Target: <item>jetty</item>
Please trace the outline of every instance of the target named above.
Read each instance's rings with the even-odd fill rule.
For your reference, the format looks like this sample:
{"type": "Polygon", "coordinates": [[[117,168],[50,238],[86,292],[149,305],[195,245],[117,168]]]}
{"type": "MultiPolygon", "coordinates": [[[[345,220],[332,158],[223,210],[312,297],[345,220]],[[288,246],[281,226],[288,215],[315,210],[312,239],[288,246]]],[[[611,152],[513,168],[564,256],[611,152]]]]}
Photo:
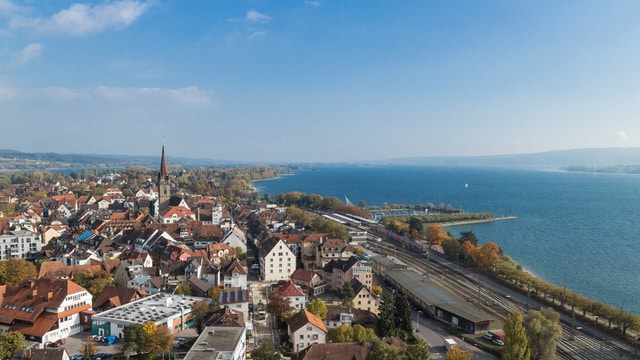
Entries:
{"type": "Polygon", "coordinates": [[[434,223],[443,227],[451,227],[469,225],[483,223],[488,223],[498,221],[509,220],[513,220],[517,219],[517,216],[501,216],[503,217],[498,217],[478,219],[473,219],[456,221],[442,222],[434,223]]]}

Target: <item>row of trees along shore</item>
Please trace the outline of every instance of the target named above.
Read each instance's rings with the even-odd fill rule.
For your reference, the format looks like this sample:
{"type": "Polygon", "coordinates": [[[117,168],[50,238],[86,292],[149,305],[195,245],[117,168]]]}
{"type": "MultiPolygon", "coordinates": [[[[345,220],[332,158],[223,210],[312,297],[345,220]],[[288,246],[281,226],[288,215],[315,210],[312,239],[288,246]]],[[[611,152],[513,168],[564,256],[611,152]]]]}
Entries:
{"type": "Polygon", "coordinates": [[[406,218],[385,218],[383,223],[387,229],[412,238],[423,241],[431,245],[441,245],[446,258],[466,267],[475,267],[489,276],[499,279],[513,288],[523,293],[528,293],[555,309],[586,321],[593,321],[597,318],[602,319],[606,322],[606,328],[613,334],[617,334],[626,339],[637,343],[640,328],[640,316],[601,302],[592,300],[585,296],[576,293],[563,286],[559,286],[542,281],[524,270],[523,267],[504,254],[502,249],[494,242],[488,241],[481,245],[473,232],[462,232],[459,238],[454,237],[451,233],[445,233],[441,225],[431,225],[424,227],[424,223],[421,218],[413,217],[406,218]]]}

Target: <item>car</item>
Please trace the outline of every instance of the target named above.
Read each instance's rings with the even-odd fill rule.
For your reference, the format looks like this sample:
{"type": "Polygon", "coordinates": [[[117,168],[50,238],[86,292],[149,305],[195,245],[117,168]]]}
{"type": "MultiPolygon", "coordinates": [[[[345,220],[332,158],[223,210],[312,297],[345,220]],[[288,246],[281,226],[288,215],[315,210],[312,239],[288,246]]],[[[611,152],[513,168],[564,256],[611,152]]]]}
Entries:
{"type": "Polygon", "coordinates": [[[93,335],[89,336],[89,339],[94,342],[98,342],[99,340],[99,336],[97,335],[93,335]]]}
{"type": "Polygon", "coordinates": [[[490,341],[493,340],[493,334],[489,333],[485,333],[483,336],[483,338],[490,341]]]}
{"type": "Polygon", "coordinates": [[[491,341],[493,342],[492,343],[499,346],[503,346],[504,344],[505,343],[501,340],[499,339],[495,339],[491,341]]]}

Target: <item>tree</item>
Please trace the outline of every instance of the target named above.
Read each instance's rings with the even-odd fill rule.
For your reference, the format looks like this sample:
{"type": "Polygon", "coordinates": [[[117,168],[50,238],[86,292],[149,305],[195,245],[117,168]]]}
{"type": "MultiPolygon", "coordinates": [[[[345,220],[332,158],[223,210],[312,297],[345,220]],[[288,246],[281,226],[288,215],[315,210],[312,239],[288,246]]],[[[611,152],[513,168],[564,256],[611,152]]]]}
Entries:
{"type": "Polygon", "coordinates": [[[92,274],[85,272],[80,272],[76,273],[73,277],[73,281],[79,285],[83,287],[96,298],[103,290],[107,286],[115,286],[114,282],[110,274],[105,271],[101,270],[92,274]]]}
{"type": "Polygon", "coordinates": [[[220,287],[215,286],[211,288],[210,287],[209,294],[212,301],[210,308],[214,311],[219,309],[219,301],[220,287]]]}
{"type": "Polygon", "coordinates": [[[562,335],[562,329],[559,323],[560,315],[550,308],[542,308],[540,311],[534,310],[529,311],[525,321],[525,327],[528,341],[531,352],[531,360],[548,359],[553,359],[556,349],[556,340],[562,335]]]}
{"type": "Polygon", "coordinates": [[[328,310],[326,304],[322,301],[318,299],[315,299],[308,303],[308,311],[317,316],[323,320],[327,318],[328,310]]]}
{"type": "Polygon", "coordinates": [[[408,345],[406,349],[406,356],[408,360],[430,360],[430,349],[428,345],[422,340],[418,338],[417,343],[412,345],[408,345]]]}
{"type": "Polygon", "coordinates": [[[12,285],[14,286],[22,284],[27,279],[36,279],[38,275],[34,264],[24,259],[18,258],[12,258],[4,261],[0,261],[0,285],[12,285]]]}
{"type": "Polygon", "coordinates": [[[466,352],[459,349],[457,348],[453,348],[455,349],[448,350],[445,356],[445,360],[471,360],[472,358],[472,352],[466,352]]]}
{"type": "Polygon", "coordinates": [[[165,352],[171,351],[173,344],[173,337],[166,326],[156,326],[153,332],[153,335],[147,338],[147,349],[150,353],[152,360],[157,354],[161,353],[164,355],[165,352]]]}
{"type": "Polygon", "coordinates": [[[349,308],[353,307],[353,299],[355,296],[354,290],[352,285],[350,281],[346,281],[343,285],[342,298],[342,305],[349,308]]]}
{"type": "Polygon", "coordinates": [[[528,344],[527,335],[523,323],[523,315],[518,311],[517,311],[507,316],[504,329],[505,331],[505,343],[502,352],[501,360],[529,360],[531,356],[530,350],[528,344]]]}
{"type": "Polygon", "coordinates": [[[401,360],[405,359],[404,351],[383,341],[377,340],[374,345],[374,348],[370,354],[369,357],[370,360],[401,360]]]}
{"type": "Polygon", "coordinates": [[[192,295],[191,287],[188,281],[184,280],[186,281],[183,281],[177,286],[175,290],[175,294],[190,296],[192,295]]]}
{"type": "Polygon", "coordinates": [[[344,324],[328,331],[327,337],[327,342],[341,343],[346,342],[363,342],[374,341],[378,338],[373,330],[374,329],[368,329],[359,324],[357,324],[352,326],[344,324]]]}
{"type": "Polygon", "coordinates": [[[11,359],[15,351],[25,349],[27,344],[25,342],[23,334],[17,331],[11,331],[7,333],[0,335],[0,359],[11,359]]]}
{"type": "Polygon", "coordinates": [[[251,352],[251,358],[257,360],[281,360],[280,356],[275,350],[272,344],[267,342],[263,342],[251,352]]]}
{"type": "Polygon", "coordinates": [[[97,353],[97,348],[94,342],[91,338],[87,338],[83,349],[83,360],[91,360],[93,356],[97,353]]]}
{"type": "Polygon", "coordinates": [[[195,301],[192,306],[191,311],[192,316],[195,320],[196,329],[198,333],[201,333],[203,329],[203,323],[204,317],[209,311],[210,307],[208,303],[204,301],[195,301]]]}
{"type": "Polygon", "coordinates": [[[246,261],[248,255],[243,251],[242,247],[239,246],[235,248],[236,254],[236,258],[241,261],[246,261]]]}
{"type": "Polygon", "coordinates": [[[418,234],[422,233],[423,229],[423,224],[420,218],[413,216],[409,218],[408,225],[409,225],[409,229],[414,231],[418,233],[418,234]]]}
{"type": "Polygon", "coordinates": [[[396,326],[399,330],[404,331],[408,334],[411,334],[413,331],[411,319],[411,311],[410,307],[406,293],[401,291],[396,296],[394,299],[394,303],[395,315],[396,326]]]}
{"type": "Polygon", "coordinates": [[[475,246],[477,246],[478,242],[478,240],[475,234],[471,231],[461,231],[460,234],[460,238],[459,240],[460,244],[466,241],[472,242],[471,243],[475,246]]]}
{"type": "Polygon", "coordinates": [[[442,226],[438,225],[432,225],[427,227],[426,232],[427,241],[428,241],[430,245],[438,245],[440,244],[448,237],[442,226]]]}
{"type": "Polygon", "coordinates": [[[283,297],[276,293],[274,293],[268,298],[267,310],[270,314],[274,315],[277,319],[281,320],[286,314],[292,311],[292,309],[289,298],[283,297]]]}
{"type": "Polygon", "coordinates": [[[384,292],[382,296],[379,307],[379,311],[378,330],[381,337],[389,336],[394,328],[396,327],[395,311],[392,299],[388,292],[384,292]]]}
{"type": "Polygon", "coordinates": [[[134,324],[129,326],[126,326],[123,330],[124,339],[122,343],[122,350],[125,355],[137,354],[141,354],[147,352],[147,346],[146,348],[148,334],[144,330],[142,325],[138,324],[134,324]]]}

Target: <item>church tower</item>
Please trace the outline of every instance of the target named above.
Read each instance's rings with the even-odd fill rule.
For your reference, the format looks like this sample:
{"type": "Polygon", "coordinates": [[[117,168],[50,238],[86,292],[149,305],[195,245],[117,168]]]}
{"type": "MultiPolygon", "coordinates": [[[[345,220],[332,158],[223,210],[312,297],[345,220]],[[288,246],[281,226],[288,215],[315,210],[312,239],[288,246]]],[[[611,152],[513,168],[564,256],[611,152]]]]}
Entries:
{"type": "Polygon", "coordinates": [[[169,179],[167,168],[165,153],[164,145],[163,144],[162,151],[160,170],[158,176],[158,195],[159,211],[161,212],[165,210],[169,207],[169,202],[171,195],[171,185],[169,179]]]}

